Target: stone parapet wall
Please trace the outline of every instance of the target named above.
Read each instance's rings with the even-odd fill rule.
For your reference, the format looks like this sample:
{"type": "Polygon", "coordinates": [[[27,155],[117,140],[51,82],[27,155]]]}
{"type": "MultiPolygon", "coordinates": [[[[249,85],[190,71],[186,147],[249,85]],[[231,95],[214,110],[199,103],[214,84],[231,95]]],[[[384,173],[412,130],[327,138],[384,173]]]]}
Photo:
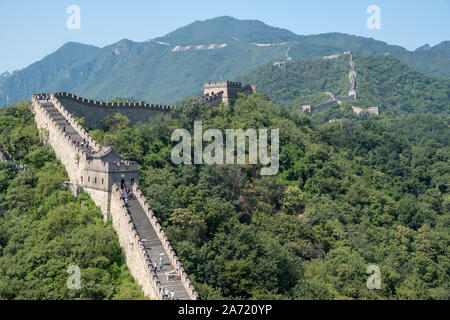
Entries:
{"type": "Polygon", "coordinates": [[[219,82],[209,82],[204,84],[204,88],[214,88],[227,87],[240,88],[242,87],[242,83],[241,82],[233,81],[221,81],[219,82]]]}
{"type": "Polygon", "coordinates": [[[201,96],[194,100],[193,104],[197,104],[201,102],[207,102],[212,106],[214,107],[220,104],[223,100],[223,91],[220,92],[212,94],[207,94],[203,96],[201,96]]]}
{"type": "Polygon", "coordinates": [[[198,294],[195,289],[177,256],[162,228],[156,217],[150,207],[145,197],[140,189],[137,184],[133,184],[132,190],[137,199],[141,205],[145,212],[164,248],[173,266],[178,266],[179,270],[179,274],[181,275],[181,280],[191,299],[196,300],[198,299],[198,294]]]}
{"type": "Polygon", "coordinates": [[[104,109],[113,109],[111,110],[118,109],[148,109],[160,111],[170,111],[176,109],[176,106],[155,104],[149,104],[142,101],[140,102],[125,102],[115,103],[92,100],[76,96],[76,95],[66,92],[58,92],[53,95],[58,98],[60,97],[72,100],[89,107],[92,107],[104,109]]]}
{"type": "Polygon", "coordinates": [[[81,127],[71,113],[69,113],[58,99],[56,94],[52,94],[51,97],[51,101],[61,114],[65,117],[78,133],[78,134],[86,140],[93,149],[97,152],[101,149],[101,146],[97,144],[97,142],[85,131],[83,127],[81,127]]]}
{"type": "Polygon", "coordinates": [[[64,165],[71,181],[76,182],[80,174],[80,165],[86,158],[86,153],[79,149],[67,134],[57,125],[55,121],[33,96],[32,100],[35,117],[35,121],[39,129],[46,129],[48,134],[47,141],[53,148],[57,157],[64,165]]]}
{"type": "Polygon", "coordinates": [[[128,212],[125,206],[125,202],[121,198],[121,194],[118,186],[114,184],[111,193],[111,202],[110,211],[113,226],[117,234],[126,259],[126,262],[131,273],[142,288],[144,294],[153,299],[160,299],[161,284],[152,266],[152,262],[144,247],[142,240],[139,236],[128,212]]]}

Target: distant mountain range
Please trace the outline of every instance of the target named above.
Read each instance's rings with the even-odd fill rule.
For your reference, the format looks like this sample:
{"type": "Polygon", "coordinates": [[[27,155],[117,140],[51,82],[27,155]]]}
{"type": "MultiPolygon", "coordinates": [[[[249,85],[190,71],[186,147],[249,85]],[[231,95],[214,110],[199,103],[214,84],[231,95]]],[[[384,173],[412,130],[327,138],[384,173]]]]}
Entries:
{"type": "Polygon", "coordinates": [[[13,74],[5,73],[0,76],[0,106],[8,105],[22,98],[29,98],[33,92],[43,92],[68,91],[87,98],[104,100],[119,97],[132,97],[154,103],[173,103],[180,99],[201,93],[203,82],[225,79],[235,79],[269,62],[314,58],[350,50],[356,54],[379,55],[389,52],[405,63],[418,70],[429,75],[450,78],[450,42],[446,41],[433,47],[426,45],[412,52],[399,46],[389,45],[384,42],[362,37],[338,33],[333,33],[305,36],[295,34],[287,30],[272,27],[255,20],[239,20],[229,17],[220,17],[215,19],[194,22],[162,37],[139,43],[125,39],[103,48],[71,42],[39,61],[13,74]]]}

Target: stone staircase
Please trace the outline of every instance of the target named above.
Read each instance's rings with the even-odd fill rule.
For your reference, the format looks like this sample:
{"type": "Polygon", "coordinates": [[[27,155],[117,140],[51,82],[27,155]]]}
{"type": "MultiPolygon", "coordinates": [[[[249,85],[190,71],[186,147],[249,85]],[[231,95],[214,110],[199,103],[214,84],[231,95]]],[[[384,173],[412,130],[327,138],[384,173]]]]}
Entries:
{"type": "MultiPolygon", "coordinates": [[[[62,128],[66,127],[65,128],[65,132],[69,135],[70,135],[72,141],[74,142],[79,141],[83,141],[83,139],[79,133],[77,132],[60,112],[51,102],[44,102],[40,104],[42,105],[42,107],[48,112],[52,119],[54,119],[57,124],[58,125],[62,128]]],[[[80,149],[83,149],[87,152],[91,151],[87,149],[85,145],[80,149]]]]}
{"type": "Polygon", "coordinates": [[[166,252],[162,244],[148,218],[144,210],[136,198],[128,201],[128,211],[144,246],[146,251],[149,256],[152,263],[157,262],[157,269],[156,273],[161,285],[169,290],[174,292],[174,298],[177,300],[190,300],[189,296],[180,278],[176,273],[175,267],[173,265],[169,260],[166,252]],[[161,271],[159,266],[160,256],[163,256],[163,267],[161,271]]]}

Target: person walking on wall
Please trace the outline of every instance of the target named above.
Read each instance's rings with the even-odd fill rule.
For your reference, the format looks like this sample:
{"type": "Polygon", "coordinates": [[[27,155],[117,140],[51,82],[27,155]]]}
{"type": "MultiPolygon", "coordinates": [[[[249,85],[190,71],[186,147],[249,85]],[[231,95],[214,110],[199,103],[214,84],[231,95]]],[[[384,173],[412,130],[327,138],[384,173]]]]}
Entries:
{"type": "Polygon", "coordinates": [[[169,291],[167,287],[166,286],[165,293],[166,299],[170,298],[169,297],[169,291]]]}

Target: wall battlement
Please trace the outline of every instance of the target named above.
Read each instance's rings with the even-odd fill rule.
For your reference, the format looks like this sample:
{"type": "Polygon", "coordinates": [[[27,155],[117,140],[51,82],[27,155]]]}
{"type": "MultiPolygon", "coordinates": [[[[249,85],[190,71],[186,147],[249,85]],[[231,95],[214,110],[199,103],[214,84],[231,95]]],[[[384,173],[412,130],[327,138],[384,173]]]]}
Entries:
{"type": "Polygon", "coordinates": [[[340,104],[343,102],[357,99],[356,84],[356,74],[357,76],[355,65],[353,58],[353,55],[351,51],[347,51],[342,54],[338,54],[327,56],[322,57],[323,59],[328,60],[334,59],[338,58],[343,55],[348,55],[349,57],[350,70],[349,72],[350,86],[348,96],[340,98],[333,98],[329,101],[318,105],[313,106],[309,105],[303,105],[301,111],[304,113],[309,113],[321,111],[327,108],[336,104],[340,104]]]}
{"type": "Polygon", "coordinates": [[[114,110],[115,109],[132,109],[130,110],[137,109],[139,110],[144,109],[148,109],[158,111],[168,111],[175,110],[177,106],[154,104],[149,104],[142,101],[140,102],[127,102],[115,103],[92,100],[76,96],[76,95],[66,92],[58,92],[53,95],[57,98],[63,98],[70,99],[86,106],[98,108],[114,110]]]}
{"type": "MultiPolygon", "coordinates": [[[[88,99],[66,92],[57,92],[52,95],[52,101],[66,117],[70,117],[71,123],[75,126],[79,126],[74,119],[73,115],[85,119],[87,125],[92,128],[104,128],[104,119],[109,116],[113,116],[117,113],[123,114],[129,119],[131,124],[133,125],[140,121],[144,121],[161,112],[172,112],[180,109],[179,107],[172,105],[150,104],[143,101],[137,102],[106,102],[88,99]],[[60,107],[64,104],[64,108],[60,107]]],[[[256,92],[256,88],[251,85],[242,85],[242,83],[235,81],[222,81],[218,82],[209,82],[204,84],[204,95],[197,98],[193,103],[208,102],[212,106],[216,106],[222,102],[228,105],[238,96],[238,93],[250,94],[256,92]]],[[[85,134],[83,131],[83,139],[85,134]]]]}
{"type": "Polygon", "coordinates": [[[242,87],[242,83],[241,82],[231,81],[220,81],[218,82],[208,82],[204,84],[204,88],[208,88],[206,89],[213,88],[220,88],[224,87],[235,88],[240,88],[242,87]]]}

